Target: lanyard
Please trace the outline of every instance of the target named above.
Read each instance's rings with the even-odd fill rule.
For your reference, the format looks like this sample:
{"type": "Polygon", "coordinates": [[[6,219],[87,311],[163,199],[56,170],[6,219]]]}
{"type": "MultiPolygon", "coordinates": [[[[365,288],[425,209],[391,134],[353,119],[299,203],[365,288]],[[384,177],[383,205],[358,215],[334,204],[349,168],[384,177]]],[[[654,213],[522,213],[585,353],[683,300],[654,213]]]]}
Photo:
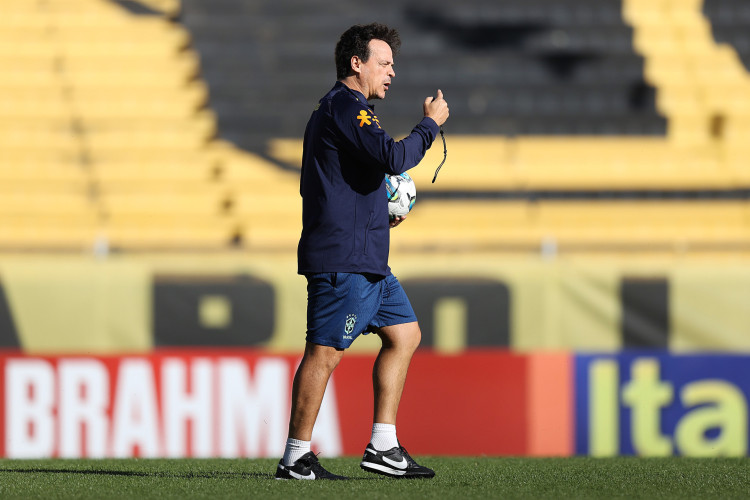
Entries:
{"type": "Polygon", "coordinates": [[[441,125],[440,130],[440,134],[442,139],[444,150],[444,157],[440,164],[439,165],[436,170],[433,178],[432,183],[435,183],[438,174],[441,168],[445,162],[447,158],[447,148],[443,130],[443,128],[441,125]]]}

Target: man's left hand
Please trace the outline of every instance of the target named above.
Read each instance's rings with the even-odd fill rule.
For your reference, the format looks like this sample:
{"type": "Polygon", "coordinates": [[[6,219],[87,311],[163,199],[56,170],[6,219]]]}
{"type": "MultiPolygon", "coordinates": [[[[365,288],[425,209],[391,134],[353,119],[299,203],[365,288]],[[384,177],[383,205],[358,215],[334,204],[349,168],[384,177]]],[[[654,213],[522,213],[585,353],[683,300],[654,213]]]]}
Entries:
{"type": "Polygon", "coordinates": [[[389,224],[391,228],[393,228],[397,226],[406,219],[406,216],[396,216],[392,218],[391,217],[389,224]]]}

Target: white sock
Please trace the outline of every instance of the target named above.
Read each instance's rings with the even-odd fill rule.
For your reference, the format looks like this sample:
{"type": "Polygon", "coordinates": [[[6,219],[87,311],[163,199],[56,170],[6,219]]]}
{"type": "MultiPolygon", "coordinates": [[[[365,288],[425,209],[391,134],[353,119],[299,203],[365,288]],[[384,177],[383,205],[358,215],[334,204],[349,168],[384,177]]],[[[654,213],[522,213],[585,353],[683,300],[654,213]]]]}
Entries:
{"type": "Polygon", "coordinates": [[[283,465],[287,466],[291,466],[303,455],[311,451],[311,442],[288,438],[287,441],[284,454],[282,461],[283,465]]]}
{"type": "Polygon", "coordinates": [[[396,431],[396,426],[392,424],[373,423],[371,442],[374,448],[378,451],[386,451],[399,446],[396,431]]]}

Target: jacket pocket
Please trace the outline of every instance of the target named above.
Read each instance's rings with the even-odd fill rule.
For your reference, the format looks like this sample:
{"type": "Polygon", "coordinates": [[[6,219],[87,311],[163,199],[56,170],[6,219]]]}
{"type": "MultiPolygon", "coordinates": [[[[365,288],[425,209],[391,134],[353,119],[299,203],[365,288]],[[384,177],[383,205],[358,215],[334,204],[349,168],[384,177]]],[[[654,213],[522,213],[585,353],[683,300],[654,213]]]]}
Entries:
{"type": "Polygon", "coordinates": [[[368,245],[369,235],[372,229],[371,225],[372,226],[374,214],[373,212],[369,212],[368,220],[364,236],[364,243],[363,254],[367,256],[368,250],[368,245]]]}

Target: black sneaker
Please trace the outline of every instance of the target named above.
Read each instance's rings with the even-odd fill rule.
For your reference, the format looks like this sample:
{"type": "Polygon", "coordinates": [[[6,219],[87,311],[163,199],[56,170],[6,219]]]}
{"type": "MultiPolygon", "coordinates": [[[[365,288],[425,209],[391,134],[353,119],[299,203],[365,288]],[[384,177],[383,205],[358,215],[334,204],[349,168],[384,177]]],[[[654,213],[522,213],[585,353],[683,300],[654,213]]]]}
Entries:
{"type": "Polygon", "coordinates": [[[417,478],[433,478],[435,474],[433,470],[416,463],[408,453],[404,447],[398,446],[386,451],[378,451],[370,444],[367,445],[360,467],[366,471],[391,477],[396,478],[416,479],[417,478]]]}
{"type": "Polygon", "coordinates": [[[344,480],[348,478],[330,473],[320,465],[316,455],[312,452],[308,452],[297,460],[292,466],[286,466],[280,461],[275,475],[275,479],[280,480],[344,480]]]}

